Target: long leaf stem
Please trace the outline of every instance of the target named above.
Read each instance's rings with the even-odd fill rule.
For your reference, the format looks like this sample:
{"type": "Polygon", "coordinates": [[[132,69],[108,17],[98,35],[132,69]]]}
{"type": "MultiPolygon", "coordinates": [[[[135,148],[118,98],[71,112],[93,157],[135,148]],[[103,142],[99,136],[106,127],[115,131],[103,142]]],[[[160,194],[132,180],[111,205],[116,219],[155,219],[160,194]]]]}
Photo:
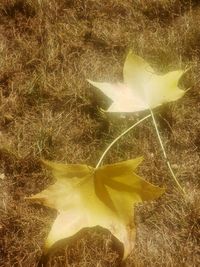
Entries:
{"type": "Polygon", "coordinates": [[[105,156],[113,145],[122,137],[131,130],[139,124],[148,118],[151,117],[151,114],[150,114],[146,116],[134,124],[122,133],[110,143],[110,144],[106,149],[99,160],[95,168],[97,169],[101,164],[105,156]]]}
{"type": "Polygon", "coordinates": [[[163,144],[160,133],[159,132],[157,124],[152,110],[150,108],[151,115],[153,122],[157,135],[162,151],[168,167],[172,176],[178,187],[184,195],[186,194],[184,190],[180,184],[175,174],[174,173],[174,172],[169,161],[163,144]]]}

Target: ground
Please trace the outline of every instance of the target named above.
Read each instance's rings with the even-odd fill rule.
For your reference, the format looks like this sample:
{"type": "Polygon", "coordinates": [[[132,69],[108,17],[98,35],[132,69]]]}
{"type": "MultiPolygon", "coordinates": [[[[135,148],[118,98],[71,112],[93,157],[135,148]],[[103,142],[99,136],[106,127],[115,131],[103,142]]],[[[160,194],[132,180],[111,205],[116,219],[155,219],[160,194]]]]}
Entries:
{"type": "MultiPolygon", "coordinates": [[[[135,223],[137,227],[136,242],[133,252],[123,264],[130,267],[151,267],[168,266],[193,267],[200,266],[200,254],[199,240],[200,236],[199,189],[200,115],[200,88],[199,84],[200,56],[200,2],[191,0],[126,0],[122,1],[118,0],[1,0],[0,5],[0,227],[0,267],[31,267],[38,266],[42,252],[43,245],[51,225],[56,216],[56,211],[44,207],[38,204],[32,204],[24,198],[39,192],[53,182],[51,175],[43,169],[40,163],[41,158],[67,163],[82,163],[94,166],[109,143],[117,136],[146,113],[131,114],[125,119],[117,115],[103,114],[100,108],[107,108],[111,102],[85,80],[87,79],[112,82],[122,80],[122,70],[124,59],[130,49],[147,60],[159,74],[182,68],[188,70],[179,83],[182,88],[190,88],[182,99],[155,110],[155,114],[168,156],[173,168],[186,192],[186,196],[182,197],[170,175],[162,154],[151,120],[146,121],[119,141],[111,150],[103,162],[110,163],[128,159],[143,155],[144,161],[139,169],[140,175],[153,184],[166,187],[166,193],[158,200],[138,206],[135,212],[135,223]]],[[[64,244],[57,253],[49,258],[47,266],[99,267],[120,265],[121,254],[118,246],[109,233],[100,229],[90,229],[71,244],[64,244]]]]}

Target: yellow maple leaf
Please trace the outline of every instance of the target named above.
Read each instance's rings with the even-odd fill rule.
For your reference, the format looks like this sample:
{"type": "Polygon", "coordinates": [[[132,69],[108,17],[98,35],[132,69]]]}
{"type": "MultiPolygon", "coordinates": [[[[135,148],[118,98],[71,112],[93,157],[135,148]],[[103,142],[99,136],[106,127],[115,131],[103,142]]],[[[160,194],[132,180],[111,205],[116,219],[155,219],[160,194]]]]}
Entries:
{"type": "Polygon", "coordinates": [[[98,88],[107,96],[113,101],[113,102],[107,111],[110,112],[135,112],[144,110],[148,109],[152,109],[167,102],[174,101],[180,98],[184,95],[185,91],[180,89],[178,86],[178,82],[181,77],[185,71],[181,70],[173,71],[168,73],[164,75],[157,75],[149,64],[145,60],[138,56],[134,54],[130,51],[127,56],[125,62],[123,70],[124,82],[115,84],[104,82],[95,82],[88,80],[89,83],[98,88]]]}
{"type": "Polygon", "coordinates": [[[51,185],[42,192],[28,198],[34,201],[38,201],[47,206],[58,210],[58,216],[54,222],[46,241],[46,251],[59,240],[72,237],[83,228],[88,227],[100,226],[107,229],[124,244],[124,258],[128,255],[132,249],[134,244],[134,238],[135,230],[133,224],[133,210],[134,204],[148,200],[152,200],[160,196],[165,190],[147,182],[133,172],[143,159],[142,158],[135,159],[121,162],[109,165],[105,165],[96,169],[86,165],[53,163],[45,160],[44,163],[52,172],[56,179],[55,184],[51,185]]]}

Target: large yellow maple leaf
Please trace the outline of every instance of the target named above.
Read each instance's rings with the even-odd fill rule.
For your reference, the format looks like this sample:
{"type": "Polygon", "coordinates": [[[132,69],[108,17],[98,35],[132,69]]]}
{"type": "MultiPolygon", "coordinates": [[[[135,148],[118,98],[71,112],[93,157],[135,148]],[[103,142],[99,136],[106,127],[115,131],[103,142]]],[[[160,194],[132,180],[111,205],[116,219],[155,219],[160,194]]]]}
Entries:
{"type": "Polygon", "coordinates": [[[124,66],[123,71],[124,82],[115,84],[104,82],[96,82],[89,80],[87,81],[94,86],[100,89],[104,94],[110,98],[113,102],[107,111],[110,112],[135,112],[144,110],[148,109],[152,109],[167,102],[174,101],[180,98],[184,95],[185,91],[180,89],[178,86],[178,82],[181,77],[185,71],[181,70],[173,71],[163,75],[156,74],[152,67],[142,58],[134,54],[130,51],[127,56],[125,62],[124,66]]]}
{"type": "Polygon", "coordinates": [[[134,238],[135,230],[133,224],[133,205],[143,201],[157,199],[165,190],[147,182],[133,172],[140,163],[142,158],[135,159],[121,162],[109,165],[105,165],[96,169],[86,165],[53,163],[45,160],[44,163],[52,172],[57,181],[43,191],[28,198],[34,201],[38,201],[47,206],[58,210],[58,215],[51,229],[47,238],[45,247],[46,251],[59,240],[72,237],[83,228],[88,227],[100,226],[107,229],[124,244],[124,258],[128,255],[132,249],[134,244],[134,238]]]}

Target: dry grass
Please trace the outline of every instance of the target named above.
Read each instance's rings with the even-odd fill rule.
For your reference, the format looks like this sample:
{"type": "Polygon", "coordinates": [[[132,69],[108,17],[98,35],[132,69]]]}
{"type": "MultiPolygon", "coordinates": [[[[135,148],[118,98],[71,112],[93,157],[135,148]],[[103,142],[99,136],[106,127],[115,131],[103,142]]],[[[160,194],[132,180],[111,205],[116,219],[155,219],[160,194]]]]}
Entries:
{"type": "MultiPolygon", "coordinates": [[[[131,48],[137,53],[147,59],[159,72],[163,72],[186,66],[192,67],[182,80],[182,85],[191,89],[184,98],[159,110],[157,114],[157,118],[167,151],[172,164],[187,192],[187,198],[183,200],[177,191],[162,158],[154,130],[150,121],[140,126],[117,144],[106,158],[106,162],[120,161],[140,155],[144,155],[145,161],[139,172],[148,180],[158,185],[167,185],[167,193],[155,203],[146,204],[138,207],[136,213],[137,237],[135,249],[124,265],[132,267],[180,266],[191,267],[200,266],[199,227],[199,182],[200,170],[199,166],[200,138],[199,126],[200,94],[199,80],[200,58],[200,1],[184,0],[156,0],[152,1],[118,0],[2,0],[0,4],[0,175],[0,237],[0,267],[36,267],[42,252],[43,242],[56,215],[54,211],[38,205],[31,205],[24,200],[25,196],[38,192],[51,183],[50,176],[41,169],[38,159],[42,157],[48,159],[71,163],[85,163],[94,165],[109,142],[136,120],[139,115],[130,116],[128,121],[115,116],[103,117],[97,107],[108,107],[109,101],[87,83],[86,79],[114,81],[122,78],[122,65],[127,51],[131,48]]],[[[109,234],[98,229],[93,229],[83,234],[71,245],[67,244],[49,260],[48,266],[71,266],[75,267],[104,266],[118,266],[120,262],[120,250],[109,234]]]]}

